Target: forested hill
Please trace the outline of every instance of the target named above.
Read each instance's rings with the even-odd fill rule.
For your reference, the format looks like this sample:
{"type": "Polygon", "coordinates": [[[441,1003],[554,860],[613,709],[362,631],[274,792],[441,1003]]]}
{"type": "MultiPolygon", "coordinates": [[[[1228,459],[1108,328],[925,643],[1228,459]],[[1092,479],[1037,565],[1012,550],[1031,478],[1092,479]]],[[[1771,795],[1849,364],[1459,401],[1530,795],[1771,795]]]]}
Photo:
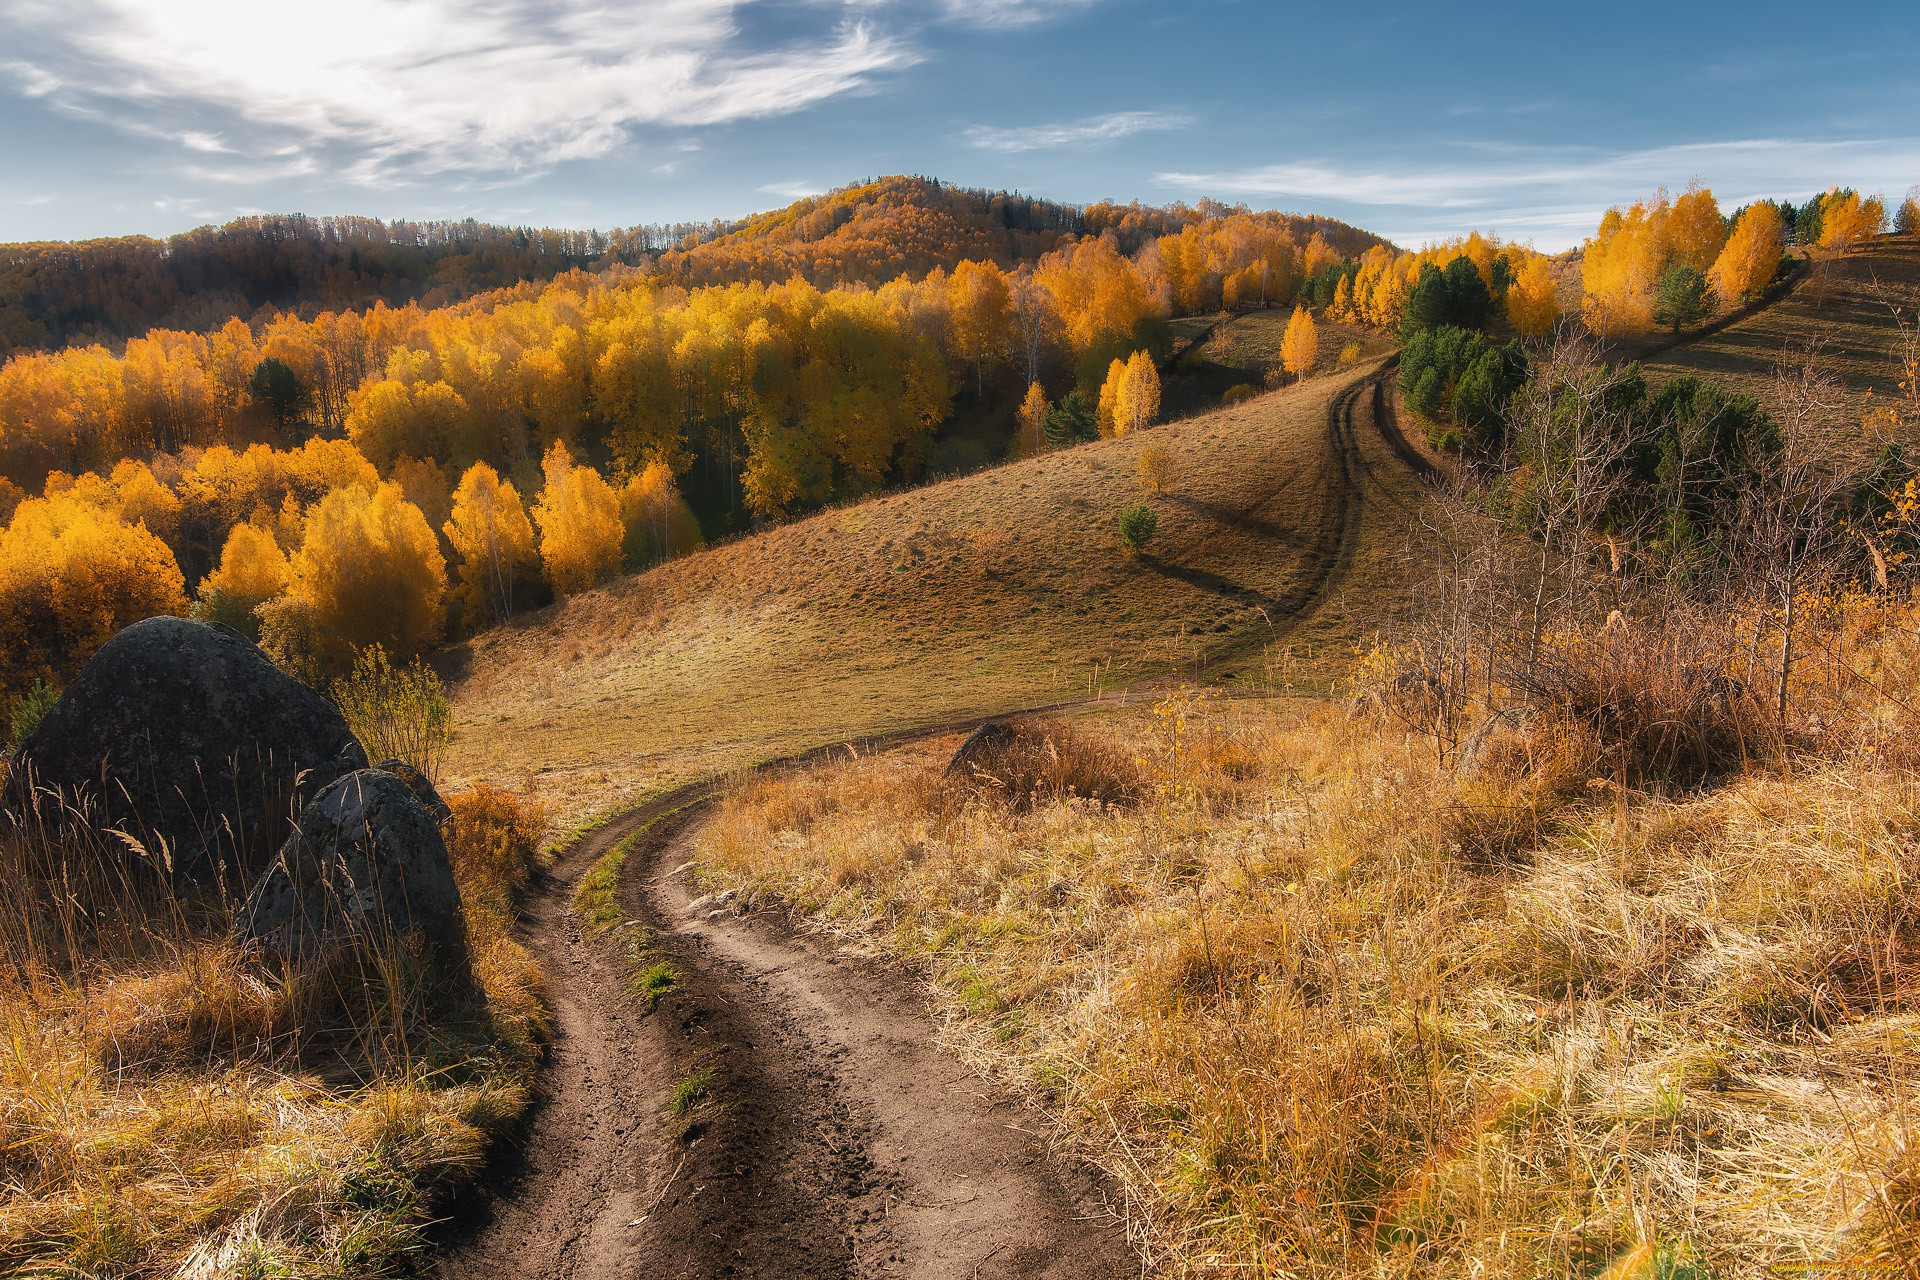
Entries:
{"type": "MultiPolygon", "coordinates": [[[[145,237],[0,245],[0,359],[17,352],[97,342],[113,345],[153,329],[208,333],[233,317],[254,321],[272,310],[303,314],[415,302],[432,309],[489,290],[614,264],[643,267],[686,286],[802,277],[819,286],[918,277],[972,258],[1011,267],[1049,252],[1063,236],[1114,232],[1123,252],[1228,211],[1210,201],[1162,208],[1104,203],[1081,207],[1010,193],[957,188],[931,179],[895,176],[871,181],[737,221],[641,225],[608,232],[516,228],[466,221],[392,222],[353,217],[258,216],[157,240],[145,237]]],[[[1342,258],[1358,257],[1381,239],[1327,218],[1261,213],[1304,245],[1317,233],[1342,258]]]]}
{"type": "MultiPolygon", "coordinates": [[[[1013,193],[959,187],[922,177],[889,176],[799,201],[783,209],[742,220],[723,235],[670,249],[658,257],[655,269],[665,280],[691,287],[754,280],[779,281],[799,276],[821,287],[862,282],[877,285],[904,275],[915,278],[966,259],[995,262],[1005,268],[1039,258],[1066,236],[1114,232],[1123,253],[1132,254],[1150,240],[1231,212],[1212,200],[1161,207],[1103,202],[1080,207],[1013,193]]],[[[1341,258],[1356,258],[1385,240],[1347,224],[1320,216],[1261,214],[1257,217],[1284,227],[1303,246],[1317,233],[1341,258]]]]}
{"type": "Polygon", "coordinates": [[[558,231],[494,226],[473,221],[387,222],[364,217],[255,216],[158,240],[146,237],[0,244],[0,354],[95,341],[113,343],[155,328],[208,332],[233,317],[251,320],[264,309],[313,311],[367,307],[378,301],[439,306],[488,290],[609,261],[639,262],[670,243],[720,229],[708,226],[642,227],[611,233],[558,231]]]}

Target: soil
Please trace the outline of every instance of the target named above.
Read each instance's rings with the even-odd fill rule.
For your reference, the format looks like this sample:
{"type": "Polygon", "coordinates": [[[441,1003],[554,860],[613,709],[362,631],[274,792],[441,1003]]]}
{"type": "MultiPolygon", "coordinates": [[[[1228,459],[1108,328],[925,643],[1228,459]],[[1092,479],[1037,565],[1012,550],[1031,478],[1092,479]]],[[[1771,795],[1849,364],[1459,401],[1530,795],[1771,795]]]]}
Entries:
{"type": "Polygon", "coordinates": [[[796,932],[780,914],[686,909],[699,892],[684,867],[709,794],[694,786],[637,809],[581,840],[547,875],[523,913],[524,941],[546,961],[557,1030],[543,1094],[518,1151],[496,1175],[489,1198],[449,1224],[438,1273],[451,1277],[912,1277],[938,1280],[1004,1277],[1099,1280],[1140,1274],[1107,1182],[1092,1166],[1049,1148],[1047,1118],[938,1048],[922,983],[895,963],[845,952],[828,939],[796,932]],[[571,904],[573,883],[604,853],[638,830],[620,892],[631,921],[604,940],[586,939],[571,904]],[[646,963],[667,959],[678,979],[653,1003],[634,991],[627,944],[644,939],[646,963]],[[673,1105],[674,1088],[698,1071],[711,1072],[703,1100],[682,1112],[673,1105]]]}

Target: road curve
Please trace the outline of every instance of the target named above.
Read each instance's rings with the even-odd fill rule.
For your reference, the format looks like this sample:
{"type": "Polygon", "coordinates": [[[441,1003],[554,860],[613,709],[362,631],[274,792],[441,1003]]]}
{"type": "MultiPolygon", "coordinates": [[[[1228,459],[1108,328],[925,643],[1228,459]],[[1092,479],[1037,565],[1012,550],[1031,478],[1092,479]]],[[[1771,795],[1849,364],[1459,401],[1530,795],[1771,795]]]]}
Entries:
{"type": "MultiPolygon", "coordinates": [[[[896,963],[840,952],[830,940],[797,932],[782,916],[701,905],[686,870],[693,838],[715,802],[716,784],[706,780],[653,799],[583,837],[539,880],[522,911],[520,938],[544,964],[556,1030],[539,1100],[519,1146],[497,1162],[485,1191],[445,1226],[438,1269],[442,1277],[521,1277],[544,1280],[885,1277],[925,1280],[1113,1280],[1142,1271],[1112,1206],[1113,1190],[1089,1164],[1047,1146],[1048,1120],[937,1048],[922,984],[896,963]],[[602,941],[584,937],[572,904],[574,886],[594,861],[637,833],[618,892],[628,923],[602,941]],[[644,939],[648,957],[669,959],[680,979],[653,1005],[633,993],[623,945],[644,939]],[[698,1069],[711,1072],[707,1101],[684,1117],[672,1107],[673,1087],[698,1069]]],[[[1358,415],[1367,411],[1395,457],[1426,480],[1431,468],[1401,437],[1382,385],[1390,364],[1341,388],[1328,405],[1322,500],[1307,575],[1288,601],[1288,625],[1324,603],[1352,562],[1371,473],[1357,445],[1358,415]]],[[[875,741],[875,747],[972,726],[952,723],[875,741]]]]}
{"type": "Polygon", "coordinates": [[[779,915],[685,910],[697,892],[683,866],[713,800],[705,783],[658,799],[591,833],[555,866],[528,902],[524,940],[547,963],[557,1030],[544,1091],[516,1161],[501,1170],[491,1197],[451,1224],[439,1274],[466,1277],[889,1277],[1111,1280],[1141,1271],[1102,1177],[1086,1163],[1047,1149],[1048,1120],[937,1048],[922,987],[895,964],[840,953],[830,941],[796,932],[779,915]],[[572,885],[598,857],[638,831],[622,884],[622,905],[654,957],[667,957],[681,978],[652,1008],[630,993],[618,942],[585,939],[571,907],[572,885]],[[671,1106],[672,1087],[700,1068],[712,1072],[706,1103],[682,1117],[671,1106]]]}

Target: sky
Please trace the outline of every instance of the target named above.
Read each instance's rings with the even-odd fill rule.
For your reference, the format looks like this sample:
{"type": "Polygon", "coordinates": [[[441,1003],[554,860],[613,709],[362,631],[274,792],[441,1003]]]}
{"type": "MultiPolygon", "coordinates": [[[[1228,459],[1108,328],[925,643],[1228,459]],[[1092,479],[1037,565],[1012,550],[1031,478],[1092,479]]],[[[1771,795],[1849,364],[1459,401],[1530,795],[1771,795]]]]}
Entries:
{"type": "Polygon", "coordinates": [[[1617,1],[1608,5],[1259,3],[1254,0],[400,0],[0,0],[0,241],[166,234],[261,211],[451,219],[576,228],[736,217],[885,173],[912,173],[1072,202],[1215,200],[1343,218],[1409,247],[1476,228],[1553,251],[1579,244],[1606,208],[1700,180],[1729,208],[1761,196],[1799,199],[1834,184],[1900,196],[1920,180],[1920,31],[1910,1],[1837,5],[1617,1]]]}

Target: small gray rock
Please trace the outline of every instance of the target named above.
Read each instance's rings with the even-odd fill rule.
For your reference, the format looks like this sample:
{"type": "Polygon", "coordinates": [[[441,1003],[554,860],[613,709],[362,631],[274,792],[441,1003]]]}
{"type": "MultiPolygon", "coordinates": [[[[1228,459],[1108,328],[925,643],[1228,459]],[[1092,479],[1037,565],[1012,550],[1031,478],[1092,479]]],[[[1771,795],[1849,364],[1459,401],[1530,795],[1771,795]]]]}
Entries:
{"type": "Polygon", "coordinates": [[[1015,735],[1009,726],[996,722],[988,722],[977,727],[965,740],[952,757],[945,771],[946,776],[970,777],[997,753],[1005,750],[1012,745],[1015,735]]]}
{"type": "Polygon", "coordinates": [[[459,893],[444,842],[434,817],[402,779],[382,770],[362,769],[342,777],[323,790],[301,814],[297,831],[253,889],[235,926],[236,941],[290,959],[307,958],[339,942],[421,931],[444,960],[463,953],[464,932],[459,893]]]}

